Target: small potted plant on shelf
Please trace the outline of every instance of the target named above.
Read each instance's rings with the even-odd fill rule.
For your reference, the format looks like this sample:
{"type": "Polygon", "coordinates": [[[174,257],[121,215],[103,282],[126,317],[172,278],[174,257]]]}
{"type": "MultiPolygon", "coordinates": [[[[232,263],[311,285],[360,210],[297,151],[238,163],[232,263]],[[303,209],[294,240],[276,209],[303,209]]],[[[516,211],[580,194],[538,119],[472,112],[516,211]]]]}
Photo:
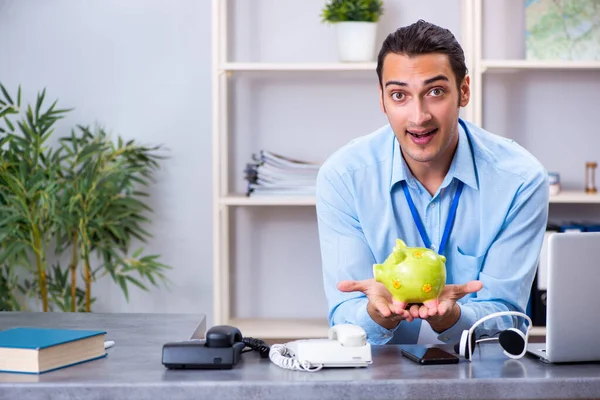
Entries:
{"type": "Polygon", "coordinates": [[[334,24],[337,32],[338,49],[340,61],[345,62],[367,62],[373,60],[375,52],[377,25],[380,17],[383,13],[383,0],[329,0],[325,5],[322,11],[321,17],[323,22],[334,24]]]}

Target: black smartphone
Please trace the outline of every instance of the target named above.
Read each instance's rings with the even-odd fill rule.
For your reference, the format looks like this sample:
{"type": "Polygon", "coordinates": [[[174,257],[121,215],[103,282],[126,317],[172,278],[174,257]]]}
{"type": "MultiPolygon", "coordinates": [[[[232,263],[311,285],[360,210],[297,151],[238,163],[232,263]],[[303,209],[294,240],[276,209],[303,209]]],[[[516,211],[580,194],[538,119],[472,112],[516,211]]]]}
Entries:
{"type": "Polygon", "coordinates": [[[437,347],[433,347],[422,345],[405,345],[401,347],[401,354],[406,357],[417,363],[424,365],[453,364],[459,363],[459,358],[455,355],[437,347]]]}

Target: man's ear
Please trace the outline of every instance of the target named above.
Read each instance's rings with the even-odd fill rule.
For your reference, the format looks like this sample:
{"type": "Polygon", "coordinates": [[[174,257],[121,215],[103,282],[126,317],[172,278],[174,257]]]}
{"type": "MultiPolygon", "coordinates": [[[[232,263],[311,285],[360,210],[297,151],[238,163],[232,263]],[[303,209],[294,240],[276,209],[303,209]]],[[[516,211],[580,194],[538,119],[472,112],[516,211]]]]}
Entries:
{"type": "Polygon", "coordinates": [[[386,114],[386,110],[385,105],[383,99],[383,91],[381,85],[379,85],[379,92],[380,94],[379,99],[380,107],[383,113],[386,114]]]}
{"type": "Polygon", "coordinates": [[[460,107],[464,107],[469,103],[471,91],[470,93],[470,78],[467,74],[463,80],[460,90],[460,97],[459,101],[460,107]]]}

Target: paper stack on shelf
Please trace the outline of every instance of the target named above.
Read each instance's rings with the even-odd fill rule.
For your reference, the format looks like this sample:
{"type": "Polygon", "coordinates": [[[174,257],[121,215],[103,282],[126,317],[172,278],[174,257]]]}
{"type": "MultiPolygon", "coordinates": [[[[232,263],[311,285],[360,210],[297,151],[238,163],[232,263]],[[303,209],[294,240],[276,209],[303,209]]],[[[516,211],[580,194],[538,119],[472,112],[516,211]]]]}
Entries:
{"type": "Polygon", "coordinates": [[[316,191],[316,179],[320,164],[311,162],[296,160],[277,154],[262,149],[259,154],[253,154],[252,158],[252,162],[248,163],[245,172],[245,178],[248,182],[248,196],[314,196],[316,191]]]}

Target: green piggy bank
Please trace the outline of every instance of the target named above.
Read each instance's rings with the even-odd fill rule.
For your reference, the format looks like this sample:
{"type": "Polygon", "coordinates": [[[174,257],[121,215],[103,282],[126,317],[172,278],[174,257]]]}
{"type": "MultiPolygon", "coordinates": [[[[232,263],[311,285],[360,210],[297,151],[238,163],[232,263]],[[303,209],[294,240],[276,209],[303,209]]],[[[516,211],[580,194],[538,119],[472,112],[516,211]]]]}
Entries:
{"type": "Polygon", "coordinates": [[[396,300],[408,303],[426,303],[432,301],[436,302],[446,283],[446,276],[445,257],[430,249],[415,247],[409,247],[398,238],[392,252],[382,264],[374,264],[373,267],[375,280],[382,283],[389,291],[396,300]]]}

